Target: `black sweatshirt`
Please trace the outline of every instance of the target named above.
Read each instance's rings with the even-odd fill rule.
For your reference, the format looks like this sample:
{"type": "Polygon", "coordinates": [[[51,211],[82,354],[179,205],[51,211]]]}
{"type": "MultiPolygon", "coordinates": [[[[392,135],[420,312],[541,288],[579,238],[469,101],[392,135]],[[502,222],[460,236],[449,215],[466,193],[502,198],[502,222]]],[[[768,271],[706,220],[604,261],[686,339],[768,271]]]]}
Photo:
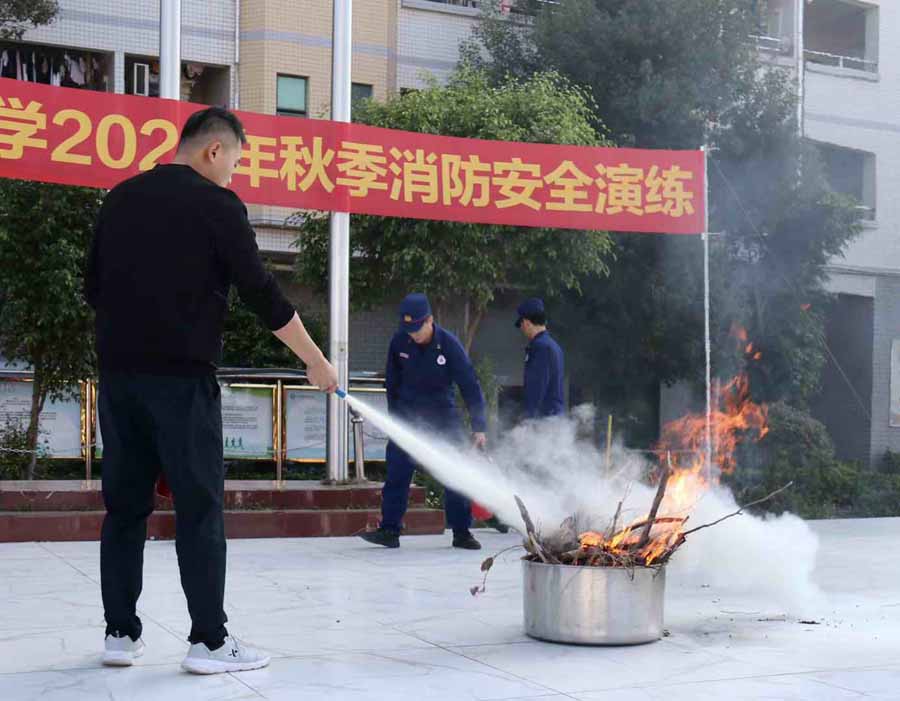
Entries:
{"type": "Polygon", "coordinates": [[[295,312],[263,265],[246,209],[236,194],[208,180],[186,165],[163,165],[119,184],[107,195],[99,214],[85,281],[85,298],[96,311],[97,352],[101,371],[112,370],[182,375],[211,373],[221,358],[223,329],[230,286],[235,284],[241,299],[271,331],[283,327],[295,312]]]}

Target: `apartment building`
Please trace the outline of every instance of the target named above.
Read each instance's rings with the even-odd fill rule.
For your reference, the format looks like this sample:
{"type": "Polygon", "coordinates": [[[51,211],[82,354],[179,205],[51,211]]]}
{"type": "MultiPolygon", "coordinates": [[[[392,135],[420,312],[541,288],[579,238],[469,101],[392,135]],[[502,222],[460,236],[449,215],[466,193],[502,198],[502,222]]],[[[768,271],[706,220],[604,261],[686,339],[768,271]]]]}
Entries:
{"type": "MultiPolygon", "coordinates": [[[[6,56],[4,77],[16,77],[70,87],[155,96],[159,95],[159,3],[133,0],[61,0],[58,19],[51,25],[28,31],[21,41],[0,43],[6,56]],[[14,75],[8,66],[14,66],[21,71],[14,75]]],[[[207,104],[232,105],[237,89],[234,68],[237,60],[236,3],[232,0],[185,0],[182,4],[182,98],[207,104]]]]}
{"type": "Polygon", "coordinates": [[[832,188],[855,197],[863,217],[863,232],[842,257],[829,262],[829,288],[838,298],[828,323],[828,342],[832,354],[823,379],[823,389],[813,408],[816,414],[827,425],[841,457],[876,464],[887,450],[900,451],[900,340],[900,268],[900,203],[892,193],[900,182],[900,9],[894,2],[840,0],[777,0],[770,2],[766,36],[757,37],[762,51],[771,60],[792,67],[802,99],[800,112],[803,134],[819,147],[832,188]]]}

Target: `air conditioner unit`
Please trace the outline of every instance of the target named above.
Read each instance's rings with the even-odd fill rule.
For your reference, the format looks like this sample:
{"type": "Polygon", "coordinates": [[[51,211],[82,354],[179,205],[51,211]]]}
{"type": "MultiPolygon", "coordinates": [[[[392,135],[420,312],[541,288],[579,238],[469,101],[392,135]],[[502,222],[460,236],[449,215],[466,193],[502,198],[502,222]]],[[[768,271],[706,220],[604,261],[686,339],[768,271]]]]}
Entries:
{"type": "Polygon", "coordinates": [[[149,64],[143,63],[133,63],[133,95],[149,96],[149,88],[150,68],[149,64]]]}

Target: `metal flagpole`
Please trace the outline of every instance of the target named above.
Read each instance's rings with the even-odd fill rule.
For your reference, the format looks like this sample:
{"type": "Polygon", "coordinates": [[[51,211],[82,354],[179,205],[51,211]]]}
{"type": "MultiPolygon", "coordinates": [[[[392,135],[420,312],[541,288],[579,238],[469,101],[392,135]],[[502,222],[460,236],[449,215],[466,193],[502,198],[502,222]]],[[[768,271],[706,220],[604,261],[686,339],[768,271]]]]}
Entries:
{"type": "Polygon", "coordinates": [[[710,318],[710,279],[709,256],[709,178],[708,174],[709,156],[709,150],[707,146],[702,146],[704,157],[704,230],[702,234],[704,277],[704,330],[705,364],[706,406],[705,459],[705,465],[707,480],[711,479],[712,461],[712,403],[711,380],[711,341],[710,318]]]}
{"type": "Polygon", "coordinates": [[[180,100],[181,72],[181,0],[160,0],[160,31],[159,44],[160,66],[160,97],[175,100],[180,100]]]}
{"type": "MultiPolygon", "coordinates": [[[[348,388],[349,372],[349,234],[350,216],[348,212],[332,212],[330,222],[329,276],[329,358],[338,372],[338,387],[348,388]]],[[[332,81],[332,121],[350,122],[351,80],[351,32],[352,0],[333,0],[332,81]]],[[[327,431],[327,459],[328,479],[335,481],[346,481],[349,474],[348,449],[349,423],[348,404],[331,394],[328,398],[327,431]]]]}

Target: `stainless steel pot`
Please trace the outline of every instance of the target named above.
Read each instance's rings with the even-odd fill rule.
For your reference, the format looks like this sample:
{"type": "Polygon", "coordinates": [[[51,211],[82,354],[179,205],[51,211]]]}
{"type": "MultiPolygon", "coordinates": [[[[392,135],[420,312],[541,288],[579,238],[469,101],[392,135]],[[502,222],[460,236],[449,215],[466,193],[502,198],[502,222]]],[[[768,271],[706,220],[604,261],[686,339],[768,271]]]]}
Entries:
{"type": "Polygon", "coordinates": [[[524,609],[525,631],[531,637],[549,641],[593,645],[629,645],[655,641],[662,638],[665,583],[665,571],[642,568],[633,569],[558,565],[524,561],[524,609]]]}

